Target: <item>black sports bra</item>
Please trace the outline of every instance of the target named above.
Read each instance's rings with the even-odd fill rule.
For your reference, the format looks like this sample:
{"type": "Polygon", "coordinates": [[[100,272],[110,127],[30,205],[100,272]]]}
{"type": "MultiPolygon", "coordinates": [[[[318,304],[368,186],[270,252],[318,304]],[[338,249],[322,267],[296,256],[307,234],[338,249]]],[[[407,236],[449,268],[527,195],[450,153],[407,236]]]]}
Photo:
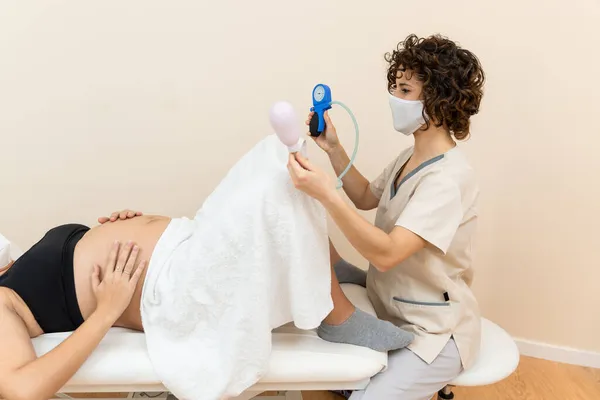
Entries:
{"type": "Polygon", "coordinates": [[[86,226],[77,224],[69,224],[56,227],[46,233],[44,237],[19,258],[14,263],[0,278],[0,285],[14,290],[28,306],[44,333],[63,332],[69,332],[75,330],[84,322],[78,305],[75,287],[73,265],[73,257],[76,244],[90,228],[86,226]]]}

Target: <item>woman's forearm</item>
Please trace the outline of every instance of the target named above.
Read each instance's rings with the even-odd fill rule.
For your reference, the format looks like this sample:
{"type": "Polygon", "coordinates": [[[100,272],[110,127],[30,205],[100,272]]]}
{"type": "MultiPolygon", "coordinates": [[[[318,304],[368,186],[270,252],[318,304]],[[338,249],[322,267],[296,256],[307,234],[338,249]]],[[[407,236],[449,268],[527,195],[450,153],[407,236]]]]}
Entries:
{"type": "Polygon", "coordinates": [[[396,227],[389,234],[373,225],[360,215],[345,202],[341,198],[337,193],[333,192],[330,196],[322,201],[329,214],[353,247],[379,271],[384,272],[396,267],[400,263],[425,246],[425,240],[416,234],[402,227],[396,227]]]}
{"type": "MultiPolygon", "coordinates": [[[[377,204],[366,204],[367,194],[369,185],[369,181],[352,165],[345,176],[342,178],[343,188],[349,198],[357,208],[364,210],[373,208],[377,204]]],[[[341,174],[350,162],[350,159],[342,146],[337,146],[339,147],[328,153],[332,166],[337,176],[341,174]]]]}
{"type": "Polygon", "coordinates": [[[335,193],[329,198],[322,202],[336,225],[337,225],[353,247],[367,260],[379,268],[385,269],[387,265],[387,256],[394,244],[390,236],[380,229],[371,224],[354,210],[335,193]]]}
{"type": "Polygon", "coordinates": [[[34,400],[43,400],[53,397],[55,393],[59,391],[77,371],[98,345],[111,327],[115,320],[109,313],[97,311],[89,318],[63,342],[53,350],[18,369],[11,378],[11,383],[20,394],[18,398],[34,400]]]}

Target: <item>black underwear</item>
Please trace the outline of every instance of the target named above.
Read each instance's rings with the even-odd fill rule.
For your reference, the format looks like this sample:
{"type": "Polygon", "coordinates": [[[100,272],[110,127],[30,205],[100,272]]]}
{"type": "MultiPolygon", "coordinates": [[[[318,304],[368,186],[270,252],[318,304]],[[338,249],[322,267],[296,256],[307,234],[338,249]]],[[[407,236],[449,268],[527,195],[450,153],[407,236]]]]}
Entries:
{"type": "Polygon", "coordinates": [[[86,226],[74,224],[60,226],[48,231],[44,237],[16,261],[9,270],[0,277],[0,285],[14,290],[28,306],[44,333],[63,332],[70,332],[78,328],[84,321],[77,300],[74,278],[73,256],[76,244],[90,228],[86,226]]]}

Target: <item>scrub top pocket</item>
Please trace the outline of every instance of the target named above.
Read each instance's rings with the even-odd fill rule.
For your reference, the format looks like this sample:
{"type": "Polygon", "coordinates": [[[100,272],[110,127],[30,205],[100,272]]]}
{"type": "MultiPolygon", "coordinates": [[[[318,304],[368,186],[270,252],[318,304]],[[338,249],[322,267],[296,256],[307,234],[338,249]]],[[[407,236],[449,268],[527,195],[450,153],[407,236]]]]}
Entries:
{"type": "Polygon", "coordinates": [[[393,297],[394,304],[399,318],[417,327],[430,334],[442,334],[451,332],[451,328],[454,326],[453,321],[454,310],[452,302],[425,302],[406,299],[399,297],[393,297]]]}

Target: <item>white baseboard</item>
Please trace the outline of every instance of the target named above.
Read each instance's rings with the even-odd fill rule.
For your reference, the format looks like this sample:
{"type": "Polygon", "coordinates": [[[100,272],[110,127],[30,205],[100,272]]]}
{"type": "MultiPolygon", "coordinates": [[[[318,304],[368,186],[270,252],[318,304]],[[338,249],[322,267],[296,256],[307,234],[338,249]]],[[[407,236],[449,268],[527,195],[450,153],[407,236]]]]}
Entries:
{"type": "Polygon", "coordinates": [[[566,347],[557,346],[523,339],[514,339],[520,351],[521,355],[552,361],[600,369],[600,352],[595,352],[582,350],[566,347]]]}

